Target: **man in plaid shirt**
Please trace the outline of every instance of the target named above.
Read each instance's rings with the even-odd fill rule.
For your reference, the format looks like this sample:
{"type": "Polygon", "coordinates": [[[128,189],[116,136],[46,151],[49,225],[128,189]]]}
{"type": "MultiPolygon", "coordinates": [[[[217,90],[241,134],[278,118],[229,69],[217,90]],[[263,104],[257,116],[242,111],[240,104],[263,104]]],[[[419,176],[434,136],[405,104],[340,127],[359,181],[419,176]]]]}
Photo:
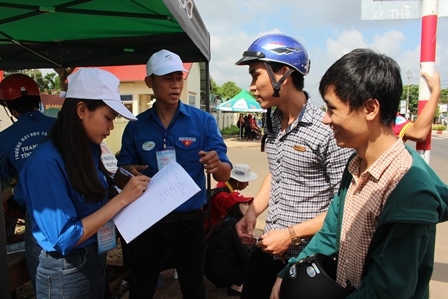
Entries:
{"type": "Polygon", "coordinates": [[[322,123],[325,113],[315,105],[312,99],[304,90],[304,76],[308,74],[310,62],[305,48],[293,38],[280,34],[268,34],[255,40],[236,65],[249,65],[249,72],[252,78],[250,89],[262,107],[267,109],[267,132],[262,141],[262,150],[266,147],[269,166],[269,173],[264,180],[246,215],[237,225],[237,231],[243,243],[257,246],[248,263],[248,275],[245,281],[241,298],[260,299],[269,298],[277,274],[285,265],[287,259],[298,254],[305,247],[309,240],[321,227],[324,215],[332,198],[337,192],[344,168],[352,150],[340,148],[336,145],[332,130],[322,123]],[[252,237],[256,219],[267,208],[265,232],[258,241],[252,237]],[[271,106],[276,108],[271,114],[271,106]]]}

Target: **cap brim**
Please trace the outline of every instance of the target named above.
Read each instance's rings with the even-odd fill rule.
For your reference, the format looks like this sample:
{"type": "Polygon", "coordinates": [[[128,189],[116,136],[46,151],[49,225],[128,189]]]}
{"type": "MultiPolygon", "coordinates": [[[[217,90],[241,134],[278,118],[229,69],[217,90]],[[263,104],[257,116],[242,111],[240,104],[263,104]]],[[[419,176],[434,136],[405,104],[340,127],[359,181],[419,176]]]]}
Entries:
{"type": "Polygon", "coordinates": [[[259,57],[245,56],[239,60],[234,64],[237,65],[246,65],[255,60],[259,60],[260,59],[259,57]]]}
{"type": "Polygon", "coordinates": [[[160,68],[154,71],[153,70],[153,74],[158,75],[156,76],[161,76],[175,72],[189,72],[185,68],[176,66],[167,66],[160,68]]]}
{"type": "Polygon", "coordinates": [[[250,175],[242,176],[243,175],[231,174],[231,176],[232,178],[241,182],[248,182],[256,179],[259,177],[256,174],[251,172],[250,175]]]}
{"type": "Polygon", "coordinates": [[[120,115],[125,118],[132,121],[136,121],[137,119],[123,104],[121,101],[114,100],[108,99],[103,99],[104,102],[111,108],[120,115]]]}

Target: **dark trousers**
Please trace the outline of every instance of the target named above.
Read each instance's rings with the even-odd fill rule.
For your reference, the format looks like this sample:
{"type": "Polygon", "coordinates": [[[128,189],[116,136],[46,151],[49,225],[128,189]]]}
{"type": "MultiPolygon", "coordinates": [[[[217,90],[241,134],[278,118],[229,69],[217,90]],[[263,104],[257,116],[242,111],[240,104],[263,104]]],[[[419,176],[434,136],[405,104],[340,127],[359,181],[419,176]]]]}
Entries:
{"type": "Polygon", "coordinates": [[[179,282],[184,299],[206,299],[205,288],[203,278],[204,274],[205,254],[205,228],[202,220],[195,221],[180,221],[168,223],[158,222],[135,239],[129,244],[130,262],[130,299],[153,298],[157,284],[158,277],[167,252],[169,250],[176,266],[179,282]]]}
{"type": "Polygon", "coordinates": [[[286,262],[279,260],[274,260],[273,256],[264,252],[258,248],[252,254],[248,261],[247,268],[247,275],[244,284],[241,299],[269,299],[272,288],[276,280],[278,273],[286,266],[286,262]]]}

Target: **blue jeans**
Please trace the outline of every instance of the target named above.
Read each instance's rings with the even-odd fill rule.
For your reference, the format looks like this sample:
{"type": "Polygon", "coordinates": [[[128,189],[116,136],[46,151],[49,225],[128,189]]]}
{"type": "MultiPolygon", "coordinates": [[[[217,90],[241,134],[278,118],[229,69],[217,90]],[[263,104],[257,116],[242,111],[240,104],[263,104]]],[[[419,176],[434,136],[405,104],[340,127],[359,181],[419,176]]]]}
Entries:
{"type": "Polygon", "coordinates": [[[153,298],[157,284],[158,277],[168,249],[171,254],[178,273],[179,282],[184,299],[205,299],[205,287],[203,279],[204,275],[205,253],[205,229],[203,220],[196,221],[181,221],[169,223],[164,223],[160,221],[141,234],[129,244],[130,264],[130,275],[129,279],[130,287],[130,299],[153,298]]]}
{"type": "Polygon", "coordinates": [[[39,299],[61,298],[66,299],[76,299],[80,298],[87,299],[103,299],[104,295],[105,285],[106,253],[98,255],[97,248],[97,244],[95,243],[80,249],[75,249],[68,255],[64,256],[57,252],[47,252],[43,249],[39,257],[39,265],[37,269],[36,280],[36,298],[39,299]]]}
{"type": "Polygon", "coordinates": [[[32,234],[32,225],[30,216],[27,211],[25,218],[25,224],[26,222],[25,231],[25,257],[27,269],[34,291],[36,292],[35,284],[36,278],[36,274],[37,268],[39,264],[39,256],[42,249],[32,234]]]}

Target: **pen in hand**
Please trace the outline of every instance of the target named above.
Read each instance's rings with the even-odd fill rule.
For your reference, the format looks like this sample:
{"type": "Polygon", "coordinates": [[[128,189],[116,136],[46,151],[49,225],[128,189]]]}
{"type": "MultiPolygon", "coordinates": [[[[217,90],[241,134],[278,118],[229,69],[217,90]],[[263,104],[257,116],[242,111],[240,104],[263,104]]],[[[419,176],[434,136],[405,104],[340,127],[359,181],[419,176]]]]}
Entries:
{"type": "Polygon", "coordinates": [[[120,173],[126,176],[132,178],[130,177],[134,177],[134,175],[125,169],[121,167],[119,167],[119,169],[120,173]]]}

